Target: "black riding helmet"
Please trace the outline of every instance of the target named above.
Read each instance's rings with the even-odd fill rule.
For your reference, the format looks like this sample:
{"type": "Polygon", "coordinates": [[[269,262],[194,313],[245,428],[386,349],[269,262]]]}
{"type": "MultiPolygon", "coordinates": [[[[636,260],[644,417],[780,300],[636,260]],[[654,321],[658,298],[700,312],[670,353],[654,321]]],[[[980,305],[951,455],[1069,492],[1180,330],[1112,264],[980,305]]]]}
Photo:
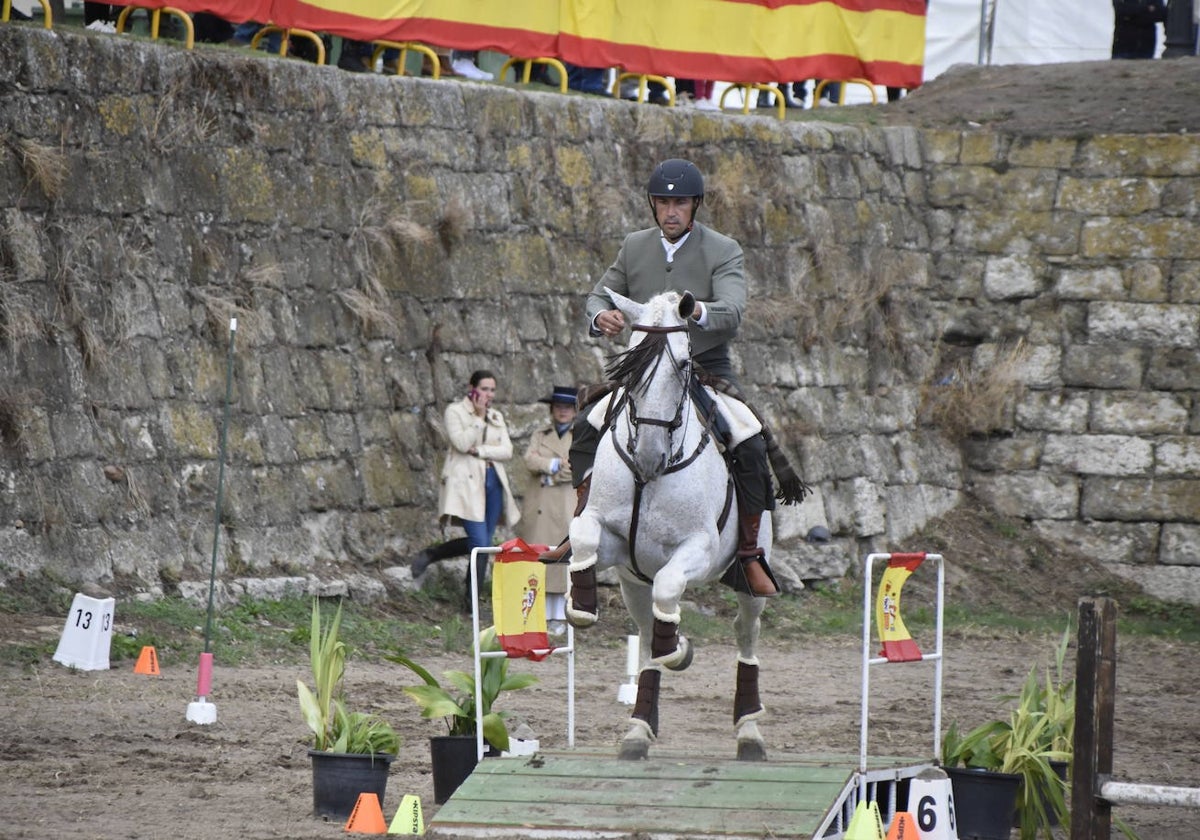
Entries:
{"type": "Polygon", "coordinates": [[[681,196],[693,198],[693,218],[704,197],[704,179],[698,168],[689,161],[681,159],[669,159],[658,164],[650,176],[647,188],[647,198],[653,214],[654,209],[653,198],[657,196],[681,196]]]}

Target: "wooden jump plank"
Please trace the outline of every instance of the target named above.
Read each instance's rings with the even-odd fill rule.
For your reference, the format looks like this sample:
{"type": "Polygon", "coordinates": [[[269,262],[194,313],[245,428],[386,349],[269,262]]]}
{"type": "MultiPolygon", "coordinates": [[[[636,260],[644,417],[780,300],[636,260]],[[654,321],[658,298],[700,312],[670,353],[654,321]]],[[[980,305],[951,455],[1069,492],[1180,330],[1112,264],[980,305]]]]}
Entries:
{"type": "MultiPolygon", "coordinates": [[[[547,752],[528,757],[484,760],[429,824],[431,837],[517,837],[532,831],[543,837],[602,837],[647,832],[658,838],[748,837],[811,838],[850,780],[857,758],[845,755],[803,756],[765,762],[739,762],[732,756],[715,759],[663,754],[646,761],[619,761],[609,752],[573,752],[547,752]]],[[[889,767],[915,763],[913,758],[871,762],[874,766],[889,767]]]]}

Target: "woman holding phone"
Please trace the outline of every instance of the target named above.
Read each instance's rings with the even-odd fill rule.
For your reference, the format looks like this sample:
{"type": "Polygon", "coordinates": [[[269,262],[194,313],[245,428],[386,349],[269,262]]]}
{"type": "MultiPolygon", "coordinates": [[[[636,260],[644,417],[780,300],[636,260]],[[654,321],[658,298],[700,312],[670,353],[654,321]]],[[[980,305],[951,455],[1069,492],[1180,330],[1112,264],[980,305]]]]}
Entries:
{"type": "MultiPolygon", "coordinates": [[[[443,470],[439,501],[439,514],[443,521],[459,522],[466,532],[469,549],[492,546],[496,527],[502,518],[506,526],[512,527],[519,521],[520,515],[503,464],[512,458],[512,445],[503,415],[491,407],[496,393],[496,376],[489,370],[477,370],[470,376],[470,388],[464,398],[449,405],[445,410],[444,424],[449,446],[443,470]]],[[[479,556],[478,577],[483,582],[488,566],[488,556],[479,556]]],[[[470,574],[468,569],[464,602],[470,604],[470,574]]]]}

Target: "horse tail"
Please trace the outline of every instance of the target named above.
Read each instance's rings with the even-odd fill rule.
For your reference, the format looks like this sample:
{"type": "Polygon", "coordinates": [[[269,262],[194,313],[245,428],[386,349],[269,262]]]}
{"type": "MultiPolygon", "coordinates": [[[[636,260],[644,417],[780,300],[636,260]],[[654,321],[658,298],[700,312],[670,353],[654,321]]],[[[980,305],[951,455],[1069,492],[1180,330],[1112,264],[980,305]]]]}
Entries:
{"type": "Polygon", "coordinates": [[[761,425],[769,463],[777,481],[776,499],[785,504],[798,504],[813,491],[792,465],[787,455],[779,445],[768,424],[754,405],[750,403],[737,387],[727,379],[705,373],[699,377],[702,383],[738,399],[746,405],[761,425]]]}

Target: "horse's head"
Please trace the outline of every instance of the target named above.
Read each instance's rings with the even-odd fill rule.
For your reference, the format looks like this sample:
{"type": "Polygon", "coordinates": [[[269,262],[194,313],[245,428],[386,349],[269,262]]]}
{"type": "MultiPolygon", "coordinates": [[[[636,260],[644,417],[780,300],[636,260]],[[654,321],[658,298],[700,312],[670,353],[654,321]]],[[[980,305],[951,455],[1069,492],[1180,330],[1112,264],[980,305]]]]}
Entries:
{"type": "Polygon", "coordinates": [[[628,349],[611,357],[606,368],[608,377],[623,386],[627,403],[625,414],[629,431],[626,445],[636,464],[636,472],[645,481],[655,478],[680,458],[686,431],[679,431],[690,416],[689,386],[692,373],[687,321],[696,307],[693,294],[663,293],[642,304],[608,290],[611,298],[631,323],[632,335],[628,349]]]}

